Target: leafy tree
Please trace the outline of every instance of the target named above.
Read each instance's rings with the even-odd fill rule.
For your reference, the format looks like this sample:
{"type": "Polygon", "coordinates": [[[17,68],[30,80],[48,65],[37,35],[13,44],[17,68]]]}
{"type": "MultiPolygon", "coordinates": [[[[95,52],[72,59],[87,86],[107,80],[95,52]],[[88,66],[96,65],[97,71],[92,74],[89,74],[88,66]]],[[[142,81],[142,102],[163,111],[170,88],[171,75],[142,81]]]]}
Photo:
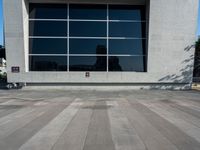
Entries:
{"type": "Polygon", "coordinates": [[[195,45],[195,57],[194,72],[194,76],[196,77],[200,77],[200,38],[199,38],[195,45]]]}
{"type": "Polygon", "coordinates": [[[196,41],[195,49],[196,47],[196,51],[200,52],[200,37],[199,37],[197,43],[196,41]]]}

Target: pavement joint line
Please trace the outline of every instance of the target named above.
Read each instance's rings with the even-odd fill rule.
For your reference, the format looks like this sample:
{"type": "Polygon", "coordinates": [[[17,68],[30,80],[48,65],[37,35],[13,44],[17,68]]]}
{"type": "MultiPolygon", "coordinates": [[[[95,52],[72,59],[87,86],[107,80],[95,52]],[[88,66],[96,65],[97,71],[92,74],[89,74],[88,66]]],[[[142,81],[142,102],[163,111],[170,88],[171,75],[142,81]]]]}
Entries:
{"type": "MultiPolygon", "coordinates": [[[[12,120],[10,121],[14,121],[14,119],[20,118],[26,115],[32,113],[30,112],[38,111],[36,109],[30,106],[26,107],[27,108],[17,110],[16,112],[4,117],[0,118],[0,121],[7,119],[12,120]],[[31,109],[29,110],[25,113],[24,113],[21,115],[17,115],[13,117],[11,117],[11,116],[24,111],[24,110],[28,110],[26,109],[31,109]]],[[[1,121],[0,123],[1,125],[1,121]]]]}
{"type": "MultiPolygon", "coordinates": [[[[86,143],[86,141],[88,137],[88,131],[91,123],[91,119],[87,127],[87,133],[84,140],[84,144],[82,150],[84,150],[84,147],[86,143]]],[[[94,115],[94,110],[92,110],[91,116],[90,120],[94,115]]],[[[93,106],[94,106],[96,102],[95,101],[97,100],[95,100],[93,106]]]]}
{"type": "Polygon", "coordinates": [[[27,150],[32,148],[36,150],[41,149],[39,150],[44,150],[48,149],[50,150],[55,143],[66,128],[78,111],[83,103],[82,101],[81,103],[79,98],[77,98],[67,107],[52,120],[49,124],[45,126],[37,133],[27,141],[28,142],[24,144],[18,149],[21,150],[27,150]],[[46,140],[41,140],[44,139],[46,140]],[[55,127],[56,125],[56,129],[55,127]]]}
{"type": "Polygon", "coordinates": [[[188,135],[192,137],[198,141],[199,142],[200,142],[200,138],[199,134],[196,133],[200,133],[200,131],[196,129],[198,129],[200,128],[196,126],[192,124],[191,124],[185,120],[184,120],[173,114],[168,112],[167,110],[164,110],[160,108],[153,105],[149,105],[149,104],[142,103],[143,105],[148,107],[151,110],[160,116],[163,117],[171,123],[178,127],[183,132],[188,135]],[[196,132],[195,134],[192,130],[195,130],[196,132]]]}
{"type": "Polygon", "coordinates": [[[118,150],[128,149],[135,150],[146,150],[146,147],[144,143],[141,139],[136,130],[134,127],[130,126],[131,124],[129,120],[125,115],[122,109],[121,107],[120,109],[119,103],[116,101],[107,101],[108,106],[112,106],[108,111],[109,116],[111,125],[111,128],[112,138],[115,144],[115,149],[118,150]],[[120,137],[123,136],[126,140],[127,138],[131,139],[130,143],[128,145],[124,145],[119,141],[123,141],[123,138],[120,137]]]}
{"type": "MultiPolygon", "coordinates": [[[[82,93],[82,92],[73,93],[69,94],[64,91],[62,96],[57,94],[52,96],[44,93],[44,101],[19,100],[15,99],[7,104],[1,106],[1,103],[7,102],[11,99],[0,99],[0,150],[13,150],[20,149],[22,145],[26,144],[29,140],[37,134],[53,120],[72,103],[76,100],[77,104],[72,104],[72,110],[65,112],[64,116],[57,119],[57,123],[51,126],[49,130],[46,130],[46,134],[45,136],[43,130],[37,143],[35,140],[28,144],[36,143],[27,148],[26,146],[23,150],[59,150],[63,149],[72,150],[82,150],[86,144],[86,140],[89,134],[87,130],[91,131],[89,128],[91,117],[88,119],[88,113],[81,113],[84,112],[91,111],[90,116],[94,115],[94,110],[97,110],[100,115],[94,116],[97,118],[92,126],[97,129],[99,124],[105,125],[109,122],[110,124],[111,136],[107,136],[108,131],[103,133],[104,129],[98,132],[102,139],[112,139],[114,145],[118,145],[120,147],[115,147],[115,150],[176,150],[199,150],[200,144],[200,120],[199,116],[200,108],[200,91],[192,90],[194,91],[137,91],[113,93],[95,93],[91,91],[82,93]],[[68,120],[65,116],[72,116],[73,109],[79,109],[70,122],[65,128],[63,132],[61,130],[66,122],[61,119],[68,120]],[[187,124],[182,123],[180,126],[170,122],[169,117],[176,120],[176,118],[184,120],[187,124]],[[134,140],[135,132],[144,145],[143,149],[137,144],[138,139],[134,140]],[[102,121],[99,117],[106,117],[101,115],[102,111],[106,111],[108,114],[108,120],[102,121]],[[81,116],[89,125],[83,127],[83,123],[79,117],[72,123],[73,119],[77,116],[81,116]],[[50,117],[49,113],[56,111],[54,116],[50,117]],[[181,109],[175,109],[174,105],[179,105],[181,109]],[[80,148],[69,148],[68,144],[80,148]],[[49,118],[48,122],[45,120],[47,115],[49,118]],[[31,110],[32,107],[35,111],[27,113],[31,110]],[[160,111],[157,113],[151,110],[152,107],[155,111],[160,111]],[[88,121],[82,116],[87,116],[88,121]],[[81,137],[79,131],[83,132],[81,137]],[[109,114],[111,111],[111,116],[109,119],[109,114]],[[51,145],[56,144],[55,148],[51,145]],[[113,140],[113,134],[116,139],[113,140]],[[198,129],[191,126],[199,127],[198,129]],[[96,102],[100,107],[96,106],[96,102]],[[167,108],[171,106],[171,110],[167,108]],[[60,108],[60,112],[56,110],[60,108]],[[23,116],[24,112],[27,116],[23,116]],[[173,148],[173,144],[177,149],[173,148]],[[63,133],[65,136],[61,137],[63,133]],[[44,116],[40,118],[43,114],[44,116]],[[29,118],[34,118],[33,120],[29,118]],[[168,141],[171,143],[166,143],[168,141]]],[[[38,97],[38,92],[27,94],[21,96],[34,98],[38,97]]],[[[18,93],[9,94],[9,92],[5,93],[11,97],[20,97],[18,93]]],[[[105,145],[92,148],[88,147],[87,150],[91,149],[93,150],[102,149],[105,145]]],[[[94,134],[91,139],[95,142],[102,142],[98,139],[96,140],[94,134]]]]}
{"type": "Polygon", "coordinates": [[[32,110],[31,110],[28,112],[24,114],[16,116],[15,118],[20,118],[31,113],[35,111],[33,108],[32,110]]]}
{"type": "Polygon", "coordinates": [[[39,117],[43,115],[44,114],[46,113],[44,112],[42,112],[37,115],[35,116],[39,117]]]}
{"type": "Polygon", "coordinates": [[[7,120],[7,121],[0,123],[0,127],[1,126],[10,122],[11,122],[11,120],[7,120]]]}
{"type": "Polygon", "coordinates": [[[4,99],[9,99],[22,100],[33,101],[37,101],[46,100],[43,98],[34,99],[32,98],[28,98],[14,97],[0,97],[1,100],[1,98],[4,99]]]}
{"type": "Polygon", "coordinates": [[[9,99],[11,97],[0,97],[0,99],[9,99]]]}
{"type": "Polygon", "coordinates": [[[3,105],[8,105],[8,104],[13,102],[17,100],[11,100],[1,103],[0,104],[0,105],[5,106],[3,105]]]}
{"type": "Polygon", "coordinates": [[[49,104],[46,102],[41,102],[34,104],[34,106],[43,106],[49,104]]]}
{"type": "MultiPolygon", "coordinates": [[[[17,115],[11,118],[10,116],[5,116],[5,118],[8,118],[14,119],[19,117],[20,116],[21,117],[25,115],[31,113],[29,112],[33,112],[33,108],[30,108],[30,110],[28,110],[25,114],[21,115],[17,115]]],[[[17,113],[21,111],[23,110],[19,110],[14,113],[17,113]]],[[[0,120],[4,119],[4,118],[0,118],[0,120]]],[[[12,113],[11,115],[13,115],[12,113]]]]}
{"type": "MultiPolygon", "coordinates": [[[[80,107],[77,111],[77,112],[72,118],[70,122],[66,127],[63,132],[63,133],[60,134],[56,141],[53,145],[51,149],[52,150],[53,150],[55,146],[58,141],[63,135],[65,130],[67,130],[67,128],[71,122],[75,119],[78,114],[79,110],[80,112],[80,107]]],[[[78,98],[74,100],[75,102],[75,100],[82,101],[83,99],[78,98]]],[[[80,105],[81,106],[79,107],[84,106],[85,103],[82,103],[81,101],[80,105]]],[[[72,106],[73,106],[73,105],[72,104],[72,106]]],[[[74,106],[75,106],[75,105],[74,104],[74,106]]]]}

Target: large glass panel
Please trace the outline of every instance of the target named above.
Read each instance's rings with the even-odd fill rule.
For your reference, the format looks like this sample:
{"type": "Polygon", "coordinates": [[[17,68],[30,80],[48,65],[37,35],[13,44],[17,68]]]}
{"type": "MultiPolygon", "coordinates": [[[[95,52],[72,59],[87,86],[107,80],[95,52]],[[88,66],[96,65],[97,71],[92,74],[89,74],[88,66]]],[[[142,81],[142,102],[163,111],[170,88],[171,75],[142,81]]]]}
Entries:
{"type": "Polygon", "coordinates": [[[29,17],[32,19],[67,19],[67,4],[36,4],[30,3],[29,6],[29,17]]]}
{"type": "Polygon", "coordinates": [[[123,71],[127,72],[131,71],[140,72],[145,72],[146,70],[146,14],[145,6],[119,5],[109,5],[108,15],[107,12],[107,5],[101,4],[69,4],[69,16],[71,20],[69,22],[69,33],[68,32],[68,22],[59,19],[68,19],[68,9],[67,4],[33,4],[31,3],[29,7],[30,20],[29,23],[29,35],[33,37],[29,37],[29,54],[38,54],[40,56],[31,55],[29,61],[30,67],[30,71],[67,71],[67,63],[68,56],[59,56],[55,54],[68,54],[69,49],[69,71],[107,71],[107,58],[109,61],[108,71],[123,71]],[[107,30],[107,14],[109,18],[109,24],[107,30]],[[41,19],[56,19],[50,21],[41,19]],[[108,40],[107,37],[107,31],[109,31],[108,36],[108,40]],[[67,38],[69,34],[69,44],[67,38]],[[107,51],[111,55],[107,56],[107,51]],[[107,41],[109,46],[107,48],[107,41]],[[45,56],[39,54],[46,54],[45,56]],[[32,20],[34,19],[40,19],[38,20],[32,20]]]}
{"type": "Polygon", "coordinates": [[[71,56],[69,60],[69,67],[70,71],[106,71],[107,69],[107,57],[102,56],[94,57],[87,57],[83,56],[77,57],[71,56]]]}
{"type": "Polygon", "coordinates": [[[107,18],[107,6],[105,5],[95,5],[83,4],[79,4],[81,5],[73,4],[75,5],[70,5],[69,13],[70,19],[85,19],[102,20],[106,20],[107,18]]]}
{"type": "Polygon", "coordinates": [[[63,56],[30,56],[29,59],[30,71],[67,71],[67,57],[63,56]]]}
{"type": "Polygon", "coordinates": [[[138,55],[145,55],[145,40],[139,39],[113,39],[109,40],[109,54],[121,54],[138,55]]]}
{"type": "Polygon", "coordinates": [[[128,37],[141,38],[145,37],[145,23],[139,22],[110,22],[109,25],[109,36],[112,37],[128,37]]]}
{"type": "Polygon", "coordinates": [[[137,21],[145,20],[145,6],[140,6],[124,5],[110,5],[109,8],[109,19],[112,20],[139,20],[137,21]]]}
{"type": "Polygon", "coordinates": [[[106,37],[107,30],[107,26],[106,22],[88,22],[71,21],[70,24],[70,36],[87,37],[106,37]]]}
{"type": "Polygon", "coordinates": [[[32,36],[67,36],[67,21],[29,21],[29,35],[32,36]]]}
{"type": "Polygon", "coordinates": [[[70,39],[70,54],[107,54],[107,50],[106,45],[107,41],[103,39],[70,39]]]}
{"type": "Polygon", "coordinates": [[[145,71],[144,66],[144,57],[134,56],[113,56],[109,57],[109,71],[125,71],[129,72],[133,71],[138,72],[143,72],[145,71]]]}
{"type": "Polygon", "coordinates": [[[30,38],[29,41],[29,53],[32,54],[67,54],[67,39],[55,38],[30,38]]]}

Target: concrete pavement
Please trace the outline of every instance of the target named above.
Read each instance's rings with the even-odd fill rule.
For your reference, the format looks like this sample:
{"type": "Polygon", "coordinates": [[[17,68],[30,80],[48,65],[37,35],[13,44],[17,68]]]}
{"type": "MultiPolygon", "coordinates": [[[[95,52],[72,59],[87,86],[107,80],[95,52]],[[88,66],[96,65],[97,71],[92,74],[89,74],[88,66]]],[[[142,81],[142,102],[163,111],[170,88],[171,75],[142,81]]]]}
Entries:
{"type": "Polygon", "coordinates": [[[200,150],[200,92],[196,91],[154,91],[149,90],[127,91],[115,91],[111,92],[99,91],[71,91],[51,90],[37,91],[12,90],[8,91],[0,91],[0,149],[5,150],[95,150],[200,150]]]}

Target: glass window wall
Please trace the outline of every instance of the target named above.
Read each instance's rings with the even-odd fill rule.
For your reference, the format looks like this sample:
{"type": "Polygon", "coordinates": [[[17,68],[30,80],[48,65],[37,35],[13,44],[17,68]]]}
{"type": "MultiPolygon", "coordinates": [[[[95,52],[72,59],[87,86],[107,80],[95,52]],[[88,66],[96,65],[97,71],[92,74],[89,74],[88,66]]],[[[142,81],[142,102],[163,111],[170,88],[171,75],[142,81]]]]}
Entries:
{"type": "Polygon", "coordinates": [[[121,72],[123,71],[128,72],[146,72],[146,55],[147,57],[146,48],[146,15],[145,6],[122,5],[92,4],[35,4],[30,3],[29,8],[29,71],[75,71],[79,72],[84,71],[121,72]]]}

